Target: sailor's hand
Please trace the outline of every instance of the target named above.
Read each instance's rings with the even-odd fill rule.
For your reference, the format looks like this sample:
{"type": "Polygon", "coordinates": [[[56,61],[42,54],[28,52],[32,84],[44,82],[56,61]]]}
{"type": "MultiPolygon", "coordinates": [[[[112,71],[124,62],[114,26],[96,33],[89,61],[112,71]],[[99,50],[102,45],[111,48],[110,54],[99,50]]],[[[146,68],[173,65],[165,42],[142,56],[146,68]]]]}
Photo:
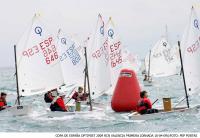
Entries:
{"type": "Polygon", "coordinates": [[[78,96],[77,101],[81,101],[81,100],[78,96]]]}
{"type": "Polygon", "coordinates": [[[69,111],[67,104],[65,107],[67,112],[69,111]]]}
{"type": "Polygon", "coordinates": [[[1,109],[6,109],[7,107],[8,106],[5,106],[1,107],[1,109]]]}

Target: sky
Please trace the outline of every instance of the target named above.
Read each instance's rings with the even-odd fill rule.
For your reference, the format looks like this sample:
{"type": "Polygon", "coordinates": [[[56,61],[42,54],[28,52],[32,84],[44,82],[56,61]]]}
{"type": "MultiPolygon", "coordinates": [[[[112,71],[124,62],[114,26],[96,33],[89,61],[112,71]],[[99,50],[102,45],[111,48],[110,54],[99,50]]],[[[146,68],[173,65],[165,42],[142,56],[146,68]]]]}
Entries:
{"type": "Polygon", "coordinates": [[[44,18],[44,19],[55,33],[57,32],[58,28],[62,28],[64,32],[82,41],[90,35],[96,26],[97,18],[99,13],[102,15],[105,22],[107,21],[110,16],[112,18],[123,45],[129,49],[131,53],[139,55],[140,59],[144,58],[149,49],[165,34],[167,24],[168,40],[173,46],[182,37],[184,30],[189,19],[189,16],[192,5],[194,5],[199,9],[200,0],[0,0],[0,67],[14,67],[14,53],[13,45],[17,43],[24,32],[30,23],[32,18],[35,13],[40,13],[44,18]]]}

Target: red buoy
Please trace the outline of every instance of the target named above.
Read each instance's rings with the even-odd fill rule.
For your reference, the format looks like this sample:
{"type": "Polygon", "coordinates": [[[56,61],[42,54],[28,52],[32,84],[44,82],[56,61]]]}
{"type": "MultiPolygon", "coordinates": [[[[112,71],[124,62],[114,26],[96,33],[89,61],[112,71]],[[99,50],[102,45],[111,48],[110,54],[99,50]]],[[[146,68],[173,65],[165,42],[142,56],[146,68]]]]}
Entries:
{"type": "Polygon", "coordinates": [[[140,98],[140,88],[139,83],[136,76],[135,72],[132,70],[127,69],[123,69],[122,71],[121,69],[120,75],[113,94],[111,104],[112,109],[116,112],[127,112],[131,111],[136,110],[137,105],[140,98]]]}

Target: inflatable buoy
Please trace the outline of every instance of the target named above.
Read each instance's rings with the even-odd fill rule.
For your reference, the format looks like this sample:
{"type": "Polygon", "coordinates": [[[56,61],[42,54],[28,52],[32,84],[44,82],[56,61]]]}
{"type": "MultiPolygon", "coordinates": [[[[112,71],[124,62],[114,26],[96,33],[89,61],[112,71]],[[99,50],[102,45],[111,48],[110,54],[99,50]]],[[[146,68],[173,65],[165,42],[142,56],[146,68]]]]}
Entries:
{"type": "Polygon", "coordinates": [[[139,83],[136,76],[135,72],[132,70],[127,69],[123,69],[122,71],[121,69],[120,75],[113,94],[111,104],[112,109],[116,112],[129,112],[135,110],[136,110],[137,105],[140,98],[140,88],[139,83]]]}

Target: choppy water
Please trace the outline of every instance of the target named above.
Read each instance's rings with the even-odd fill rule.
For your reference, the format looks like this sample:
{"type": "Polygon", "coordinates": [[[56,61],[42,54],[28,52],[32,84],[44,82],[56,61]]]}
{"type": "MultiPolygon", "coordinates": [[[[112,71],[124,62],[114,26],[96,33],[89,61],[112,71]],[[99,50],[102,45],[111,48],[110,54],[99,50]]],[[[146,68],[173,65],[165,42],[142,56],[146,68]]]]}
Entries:
{"type": "MultiPolygon", "coordinates": [[[[46,109],[48,107],[43,100],[43,95],[28,97],[23,98],[23,104],[32,104],[34,109],[33,113],[29,116],[4,116],[0,113],[1,132],[171,132],[169,131],[178,132],[199,132],[200,128],[200,111],[193,113],[174,113],[166,116],[165,118],[145,121],[137,121],[129,120],[126,113],[121,114],[113,112],[110,107],[110,96],[101,96],[98,100],[108,105],[103,112],[94,112],[90,114],[82,115],[68,115],[60,117],[50,118],[48,116],[46,109]]],[[[162,106],[162,97],[172,97],[172,102],[177,103],[180,98],[184,96],[184,93],[182,79],[180,76],[174,76],[172,77],[158,79],[154,80],[155,83],[153,87],[144,87],[142,88],[150,92],[150,99],[153,101],[159,98],[159,101],[153,106],[162,106]]],[[[11,68],[2,68],[0,71],[0,90],[8,93],[8,101],[14,104],[16,95],[15,91],[16,89],[14,75],[14,70],[11,68]]],[[[199,95],[190,98],[192,104],[200,104],[199,95]]],[[[142,78],[139,74],[140,83],[142,84],[142,78]]],[[[186,105],[184,101],[182,105],[186,105]]]]}

